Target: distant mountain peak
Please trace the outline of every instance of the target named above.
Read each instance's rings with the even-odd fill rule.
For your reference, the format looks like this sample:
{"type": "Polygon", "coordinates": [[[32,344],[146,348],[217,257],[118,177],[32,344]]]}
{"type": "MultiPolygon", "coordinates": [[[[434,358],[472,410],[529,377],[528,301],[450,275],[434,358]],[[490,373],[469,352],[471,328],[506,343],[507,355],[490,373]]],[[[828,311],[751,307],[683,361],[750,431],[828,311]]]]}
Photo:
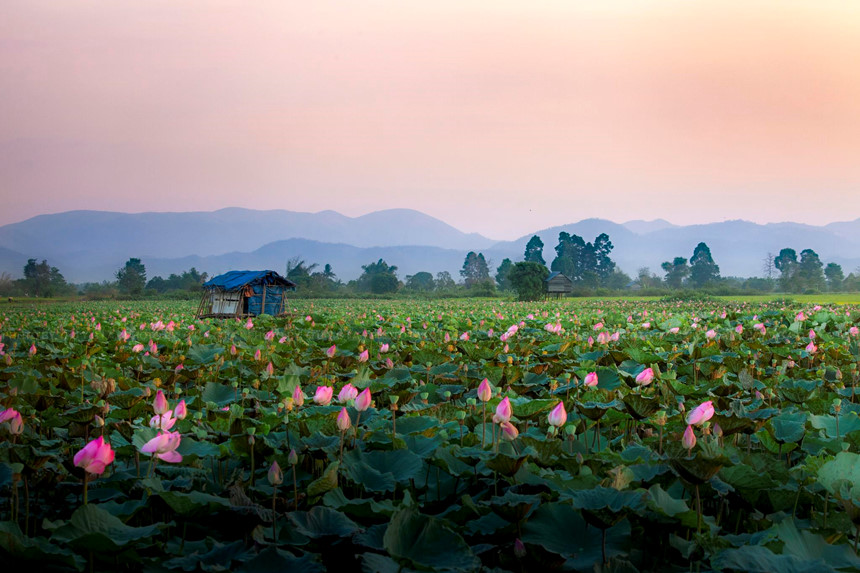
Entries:
{"type": "Polygon", "coordinates": [[[622,226],[637,234],[644,234],[676,227],[677,226],[661,218],[651,220],[633,220],[622,223],[622,226]]]}

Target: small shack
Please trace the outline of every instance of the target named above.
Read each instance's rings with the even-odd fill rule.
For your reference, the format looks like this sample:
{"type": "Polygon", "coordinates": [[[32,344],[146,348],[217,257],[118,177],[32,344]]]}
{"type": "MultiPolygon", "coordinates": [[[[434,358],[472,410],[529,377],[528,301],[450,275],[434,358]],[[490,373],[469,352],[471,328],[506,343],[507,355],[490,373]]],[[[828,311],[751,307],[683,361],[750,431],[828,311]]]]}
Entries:
{"type": "Polygon", "coordinates": [[[232,318],[267,314],[276,316],[284,313],[285,309],[286,292],[295,290],[296,284],[271,270],[261,271],[232,271],[215,277],[203,284],[204,293],[197,311],[197,318],[232,318]]]}
{"type": "Polygon", "coordinates": [[[548,297],[554,295],[558,298],[572,293],[573,283],[570,278],[559,272],[553,272],[545,279],[546,287],[546,292],[548,297]]]}

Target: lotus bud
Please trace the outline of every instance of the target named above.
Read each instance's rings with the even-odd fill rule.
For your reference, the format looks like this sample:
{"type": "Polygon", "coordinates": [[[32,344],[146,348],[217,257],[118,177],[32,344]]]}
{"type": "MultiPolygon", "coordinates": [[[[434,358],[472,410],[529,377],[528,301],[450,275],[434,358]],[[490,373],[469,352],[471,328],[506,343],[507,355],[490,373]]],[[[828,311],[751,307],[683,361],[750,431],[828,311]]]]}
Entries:
{"type": "Polygon", "coordinates": [[[281,469],[276,460],[273,462],[268,471],[267,475],[269,483],[273,486],[281,485],[283,482],[283,474],[281,469]]]}
{"type": "Polygon", "coordinates": [[[288,456],[288,463],[292,466],[293,466],[297,465],[298,461],[298,457],[297,453],[295,449],[291,449],[288,456]]]}
{"type": "Polygon", "coordinates": [[[688,425],[682,436],[682,444],[685,449],[690,450],[696,445],[696,438],[691,425],[688,425]]]}
{"type": "Polygon", "coordinates": [[[345,407],[343,407],[337,417],[337,426],[340,431],[344,432],[351,427],[351,421],[349,415],[345,407]]]}

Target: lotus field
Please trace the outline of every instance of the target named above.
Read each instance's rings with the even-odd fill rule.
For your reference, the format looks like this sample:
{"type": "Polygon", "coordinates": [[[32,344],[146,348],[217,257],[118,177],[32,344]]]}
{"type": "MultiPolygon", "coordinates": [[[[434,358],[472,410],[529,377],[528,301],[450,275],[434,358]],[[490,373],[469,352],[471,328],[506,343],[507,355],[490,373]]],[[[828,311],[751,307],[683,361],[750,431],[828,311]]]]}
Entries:
{"type": "Polygon", "coordinates": [[[483,302],[293,301],[288,317],[195,321],[190,303],[154,303],[10,306],[0,312],[0,550],[4,565],[30,563],[55,570],[210,571],[755,571],[848,571],[860,569],[857,553],[860,499],[859,309],[848,305],[822,306],[775,303],[601,301],[527,303],[483,302]]]}

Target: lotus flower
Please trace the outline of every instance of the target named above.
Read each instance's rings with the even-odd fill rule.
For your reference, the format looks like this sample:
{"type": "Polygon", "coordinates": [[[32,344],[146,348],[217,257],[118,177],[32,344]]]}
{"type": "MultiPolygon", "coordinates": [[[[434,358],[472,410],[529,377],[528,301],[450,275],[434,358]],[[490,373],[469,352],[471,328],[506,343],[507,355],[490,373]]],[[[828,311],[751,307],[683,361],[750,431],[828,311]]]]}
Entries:
{"type": "Polygon", "coordinates": [[[610,337],[609,333],[604,331],[605,332],[600,332],[597,337],[597,342],[600,344],[606,344],[610,341],[610,337]]]}
{"type": "Polygon", "coordinates": [[[358,391],[351,383],[347,383],[341,390],[338,395],[338,401],[342,403],[355,399],[358,394],[358,391]]]}
{"type": "Polygon", "coordinates": [[[273,330],[269,330],[264,336],[264,339],[268,341],[272,341],[274,338],[275,334],[273,330]]]}
{"type": "Polygon", "coordinates": [[[636,376],[635,381],[638,385],[644,386],[650,384],[654,378],[654,374],[653,369],[649,367],[645,369],[636,376]]]}
{"type": "Polygon", "coordinates": [[[186,404],[183,398],[177,405],[174,409],[173,414],[176,419],[184,419],[187,415],[187,409],[186,404]]]}
{"type": "Polygon", "coordinates": [[[808,345],[804,349],[810,354],[814,354],[817,350],[817,348],[813,341],[810,341],[808,345]]]}
{"type": "Polygon", "coordinates": [[[602,330],[604,326],[603,322],[598,322],[593,326],[593,330],[596,331],[602,330]]]}
{"type": "Polygon", "coordinates": [[[371,393],[369,388],[365,388],[355,399],[355,408],[358,412],[362,412],[366,411],[369,407],[372,400],[371,393]]]}
{"type": "Polygon", "coordinates": [[[73,459],[76,467],[83,468],[86,472],[99,475],[103,473],[107,466],[114,461],[115,453],[111,448],[110,444],[105,442],[103,436],[100,436],[85,445],[81,450],[76,453],[73,459]]]}
{"type": "Polygon", "coordinates": [[[254,324],[250,318],[248,318],[246,323],[245,323],[244,327],[249,330],[254,328],[254,324]]]}
{"type": "Polygon", "coordinates": [[[328,358],[332,358],[335,356],[336,352],[336,345],[333,344],[333,345],[326,350],[326,354],[328,358]]]}
{"type": "Polygon", "coordinates": [[[484,378],[480,384],[477,391],[477,395],[479,399],[483,402],[487,402],[492,396],[492,389],[487,378],[484,378]]]}
{"type": "Polygon", "coordinates": [[[271,377],[274,373],[274,369],[273,365],[271,361],[269,361],[265,369],[266,374],[271,377]]]}
{"type": "Polygon", "coordinates": [[[181,434],[177,432],[162,432],[150,440],[140,448],[140,452],[154,455],[165,462],[174,463],[181,462],[183,458],[176,450],[180,444],[181,438],[181,434]]]}
{"type": "Polygon", "coordinates": [[[713,417],[714,413],[714,409],[712,401],[705,401],[689,412],[686,418],[687,425],[701,425],[713,417]]]}
{"type": "Polygon", "coordinates": [[[31,346],[29,350],[29,355],[31,356],[35,355],[37,351],[35,345],[36,344],[31,344],[31,346]]]}
{"type": "Polygon", "coordinates": [[[857,326],[853,326],[849,328],[849,334],[852,336],[858,336],[859,333],[860,335],[860,328],[859,330],[857,326]]]}
{"type": "Polygon", "coordinates": [[[495,412],[494,421],[500,423],[509,422],[512,415],[512,407],[510,403],[509,398],[506,396],[498,405],[495,412]]]}
{"type": "Polygon", "coordinates": [[[344,432],[351,427],[351,421],[349,415],[345,407],[343,407],[337,417],[337,426],[340,431],[344,432]]]}
{"type": "Polygon", "coordinates": [[[296,451],[293,447],[293,449],[291,449],[288,455],[288,462],[291,466],[295,466],[298,462],[298,456],[296,451]]]}
{"type": "Polygon", "coordinates": [[[816,338],[816,334],[813,328],[808,331],[808,337],[810,340],[814,340],[816,338]]]}
{"type": "Polygon", "coordinates": [[[256,361],[260,361],[262,356],[261,354],[261,350],[259,349],[257,349],[254,354],[254,360],[256,361]]]}
{"type": "Polygon", "coordinates": [[[276,460],[273,462],[268,471],[267,476],[270,485],[275,486],[283,484],[283,474],[281,469],[276,460]]]}
{"type": "Polygon", "coordinates": [[[296,385],[292,394],[293,401],[296,406],[300,407],[304,404],[305,398],[304,394],[300,385],[296,385]]]}
{"type": "Polygon", "coordinates": [[[562,426],[566,423],[567,417],[567,413],[564,407],[563,402],[559,402],[550,412],[548,416],[548,421],[550,425],[557,428],[562,426]]]}
{"type": "Polygon", "coordinates": [[[6,422],[16,416],[19,413],[11,407],[0,412],[0,423],[6,422]]]}
{"type": "Polygon", "coordinates": [[[688,425],[682,436],[682,444],[685,449],[690,450],[696,445],[696,438],[691,425],[688,425]]]}
{"type": "Polygon", "coordinates": [[[169,410],[169,405],[167,400],[162,390],[159,389],[156,394],[153,404],[153,408],[156,415],[161,415],[165,413],[169,410]]]}
{"type": "Polygon", "coordinates": [[[806,320],[806,317],[802,310],[796,315],[795,320],[795,321],[800,322],[806,320]]]}
{"type": "Polygon", "coordinates": [[[709,329],[706,333],[706,338],[710,340],[714,339],[715,338],[717,334],[715,330],[713,329],[709,329]]]}
{"type": "Polygon", "coordinates": [[[369,358],[369,352],[368,350],[364,350],[359,354],[358,361],[362,363],[367,362],[369,358]]]}
{"type": "Polygon", "coordinates": [[[9,432],[14,435],[20,435],[23,431],[23,422],[22,417],[19,412],[15,412],[14,416],[8,421],[9,432]]]}
{"type": "Polygon", "coordinates": [[[501,422],[501,437],[509,441],[512,441],[518,437],[518,429],[512,424],[508,421],[501,422]]]}
{"type": "Polygon", "coordinates": [[[170,430],[177,420],[173,416],[173,412],[169,410],[161,415],[156,415],[152,417],[149,423],[150,427],[163,430],[170,430]]]}
{"type": "Polygon", "coordinates": [[[526,549],[524,543],[518,538],[516,538],[514,544],[514,554],[517,558],[521,558],[525,557],[526,553],[526,549]]]}
{"type": "Polygon", "coordinates": [[[389,344],[387,343],[385,343],[380,346],[379,351],[380,354],[384,354],[388,352],[389,350],[389,344]]]}
{"type": "Polygon", "coordinates": [[[742,325],[740,324],[738,324],[735,329],[735,332],[738,334],[742,334],[744,330],[742,325]]]}
{"type": "Polygon", "coordinates": [[[328,386],[318,386],[314,396],[313,400],[316,404],[326,406],[330,404],[333,394],[333,388],[328,386]]]}
{"type": "Polygon", "coordinates": [[[589,372],[584,379],[584,385],[588,387],[594,387],[598,385],[598,376],[596,372],[589,372]]]}

